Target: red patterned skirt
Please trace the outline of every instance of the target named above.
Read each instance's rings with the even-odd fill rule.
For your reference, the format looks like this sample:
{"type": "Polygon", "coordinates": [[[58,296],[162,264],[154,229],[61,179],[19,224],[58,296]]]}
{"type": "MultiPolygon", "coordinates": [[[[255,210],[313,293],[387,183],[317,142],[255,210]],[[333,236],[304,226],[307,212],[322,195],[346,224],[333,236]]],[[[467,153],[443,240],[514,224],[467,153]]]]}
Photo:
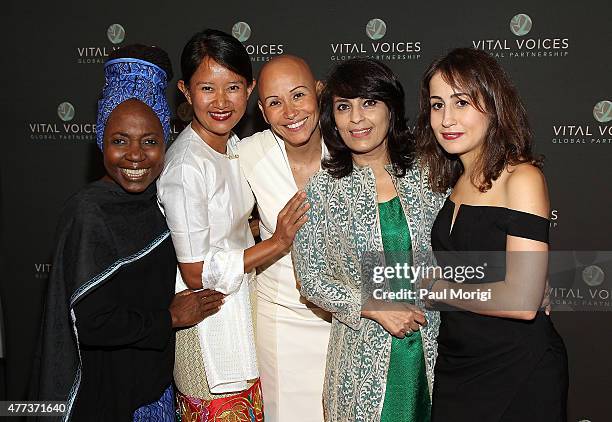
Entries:
{"type": "Polygon", "coordinates": [[[178,421],[183,422],[264,422],[264,412],[260,381],[258,380],[248,389],[235,395],[208,401],[184,395],[177,391],[176,396],[178,421]]]}

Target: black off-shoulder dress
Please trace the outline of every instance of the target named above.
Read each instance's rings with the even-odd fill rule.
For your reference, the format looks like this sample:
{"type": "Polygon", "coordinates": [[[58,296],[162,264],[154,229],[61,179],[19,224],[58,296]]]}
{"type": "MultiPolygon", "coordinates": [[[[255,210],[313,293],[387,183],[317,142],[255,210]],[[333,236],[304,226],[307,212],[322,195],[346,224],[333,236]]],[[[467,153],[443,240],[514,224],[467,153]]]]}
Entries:
{"type": "MultiPolygon", "coordinates": [[[[436,364],[432,406],[432,422],[478,421],[483,422],[513,421],[566,422],[566,405],[568,381],[566,349],[563,342],[548,316],[541,310],[534,319],[529,321],[487,316],[465,311],[448,310],[441,313],[441,324],[438,339],[438,356],[436,364]]],[[[451,230],[455,204],[448,198],[432,227],[432,247],[441,266],[453,263],[448,260],[454,251],[505,251],[507,235],[548,242],[549,220],[538,216],[502,207],[461,205],[451,230]]],[[[503,280],[505,275],[505,262],[497,268],[488,268],[487,277],[475,281],[480,283],[503,280]]]]}

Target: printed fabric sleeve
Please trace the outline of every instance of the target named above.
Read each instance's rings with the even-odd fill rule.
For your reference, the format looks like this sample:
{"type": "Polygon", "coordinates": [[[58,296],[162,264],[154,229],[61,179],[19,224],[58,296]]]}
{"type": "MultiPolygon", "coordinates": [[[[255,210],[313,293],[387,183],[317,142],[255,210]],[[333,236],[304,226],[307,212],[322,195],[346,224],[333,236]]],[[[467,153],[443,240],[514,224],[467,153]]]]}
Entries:
{"type": "Polygon", "coordinates": [[[308,212],[308,220],[297,233],[293,247],[293,253],[296,275],[301,285],[301,291],[302,295],[325,310],[331,312],[336,319],[353,329],[357,330],[361,328],[362,321],[361,314],[361,294],[358,289],[345,283],[338,277],[331,264],[333,260],[330,254],[332,252],[328,246],[327,214],[328,210],[325,201],[325,196],[320,190],[316,177],[306,188],[307,197],[311,207],[308,212]]]}
{"type": "Polygon", "coordinates": [[[231,294],[239,288],[243,280],[244,268],[244,250],[223,248],[211,244],[210,231],[208,190],[206,180],[207,175],[204,169],[186,162],[182,162],[167,167],[158,181],[158,199],[170,230],[178,261],[182,263],[203,262],[202,283],[204,289],[213,289],[226,294],[231,294]]]}

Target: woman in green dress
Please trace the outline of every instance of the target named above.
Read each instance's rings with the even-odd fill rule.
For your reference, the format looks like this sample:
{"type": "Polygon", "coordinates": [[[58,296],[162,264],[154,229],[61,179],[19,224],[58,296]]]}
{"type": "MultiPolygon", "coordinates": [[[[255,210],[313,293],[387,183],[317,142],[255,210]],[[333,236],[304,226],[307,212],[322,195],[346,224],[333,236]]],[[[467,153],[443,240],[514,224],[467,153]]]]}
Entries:
{"type": "Polygon", "coordinates": [[[403,271],[395,277],[386,277],[380,284],[382,266],[397,268],[427,266],[431,264],[430,232],[435,217],[444,200],[444,194],[434,194],[428,187],[426,171],[414,157],[414,140],[406,126],[403,89],[397,78],[387,66],[373,59],[352,59],[337,66],[331,73],[321,97],[321,128],[329,153],[322,170],[313,177],[306,188],[309,203],[308,220],[297,235],[294,247],[297,274],[303,296],[333,314],[333,319],[328,352],[324,392],[324,405],[327,421],[429,422],[431,392],[439,315],[422,307],[412,287],[420,280],[408,279],[403,271]],[[388,300],[392,291],[403,293],[400,300],[388,300]]]}

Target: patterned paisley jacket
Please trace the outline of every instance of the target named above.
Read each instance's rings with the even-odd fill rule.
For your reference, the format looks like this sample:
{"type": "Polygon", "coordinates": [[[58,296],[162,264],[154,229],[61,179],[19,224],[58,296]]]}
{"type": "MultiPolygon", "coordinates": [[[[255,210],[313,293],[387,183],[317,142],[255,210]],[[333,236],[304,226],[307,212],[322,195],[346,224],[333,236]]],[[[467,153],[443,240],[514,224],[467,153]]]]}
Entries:
{"type": "MultiPolygon", "coordinates": [[[[382,410],[391,348],[391,335],[375,321],[361,317],[363,265],[372,252],[383,252],[374,176],[370,167],[355,167],[349,176],[337,180],[323,170],[314,175],[305,189],[311,207],[308,213],[309,219],[296,236],[293,251],[297,278],[301,283],[301,292],[309,300],[332,313],[333,317],[327,357],[324,396],[326,422],[379,422],[382,410]]],[[[414,265],[430,265],[432,258],[430,240],[431,228],[435,218],[444,201],[445,195],[432,193],[428,186],[426,171],[415,165],[403,178],[397,178],[390,172],[406,217],[412,241],[414,265]]],[[[437,335],[440,321],[438,312],[426,311],[428,325],[422,329],[423,345],[430,395],[432,390],[434,364],[437,354],[437,335]]]]}

